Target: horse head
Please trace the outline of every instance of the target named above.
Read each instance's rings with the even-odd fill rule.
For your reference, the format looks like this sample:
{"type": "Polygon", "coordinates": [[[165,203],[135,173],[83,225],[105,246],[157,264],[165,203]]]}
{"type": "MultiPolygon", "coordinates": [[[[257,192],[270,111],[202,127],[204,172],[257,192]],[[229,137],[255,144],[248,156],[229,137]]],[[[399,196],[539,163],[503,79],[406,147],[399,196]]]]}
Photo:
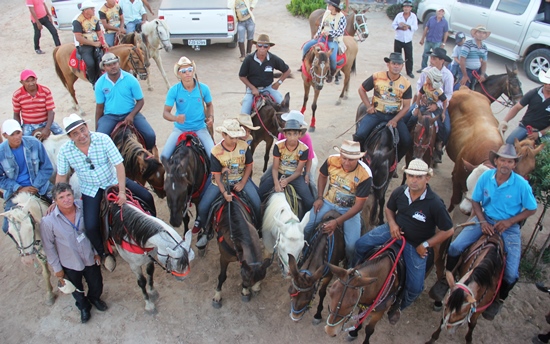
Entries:
{"type": "Polygon", "coordinates": [[[264,279],[266,275],[267,269],[272,263],[270,258],[266,258],[262,263],[252,263],[248,264],[244,259],[241,264],[241,268],[242,288],[254,288],[260,282],[264,279]]]}
{"type": "Polygon", "coordinates": [[[282,272],[283,277],[288,276],[289,263],[286,259],[288,255],[299,256],[304,246],[304,229],[309,220],[309,214],[300,222],[297,216],[292,211],[287,202],[286,205],[279,213],[274,216],[274,220],[278,230],[278,235],[276,245],[278,257],[282,272]]]}
{"type": "Polygon", "coordinates": [[[291,307],[290,318],[295,322],[300,321],[311,306],[312,302],[317,290],[316,283],[323,275],[326,266],[321,266],[313,273],[306,269],[304,270],[298,270],[297,264],[295,258],[292,254],[288,254],[289,269],[292,280],[288,290],[291,298],[291,307]]]}
{"type": "Polygon", "coordinates": [[[449,285],[450,292],[446,296],[444,302],[445,306],[441,328],[453,332],[460,326],[469,321],[469,320],[476,308],[476,301],[470,288],[463,283],[471,276],[471,272],[466,275],[456,284],[453,274],[449,271],[446,271],[446,278],[449,285]]]}
{"type": "Polygon", "coordinates": [[[42,217],[37,212],[34,208],[30,203],[30,198],[35,197],[27,193],[22,193],[15,196],[13,200],[14,205],[11,210],[1,213],[0,216],[4,216],[8,221],[8,230],[7,234],[11,237],[20,253],[21,256],[26,256],[35,253],[35,249],[34,245],[36,244],[35,231],[37,224],[36,217],[39,222],[42,217]],[[37,217],[33,216],[35,212],[37,217]],[[33,208],[31,213],[31,208],[33,208]]]}
{"type": "Polygon", "coordinates": [[[535,148],[535,141],[529,139],[525,139],[520,142],[516,137],[514,144],[516,150],[520,158],[515,167],[514,171],[519,174],[524,178],[528,178],[529,174],[534,170],[536,162],[536,155],[544,148],[544,144],[540,144],[539,146],[535,148]]]}
{"type": "Polygon", "coordinates": [[[152,186],[155,193],[159,198],[163,198],[167,195],[164,189],[164,182],[165,170],[163,165],[158,159],[158,158],[148,152],[144,152],[144,154],[142,157],[142,164],[140,164],[140,170],[144,179],[152,186]]]}
{"type": "Polygon", "coordinates": [[[430,113],[424,113],[419,119],[416,124],[413,130],[413,159],[424,159],[425,152],[429,150],[429,156],[432,157],[435,143],[435,137],[436,133],[435,129],[435,123],[440,116],[432,117],[430,113]]]}
{"type": "Polygon", "coordinates": [[[149,61],[151,57],[146,41],[147,40],[146,36],[141,33],[135,32],[133,35],[134,40],[132,43],[141,50],[142,54],[144,58],[144,64],[146,68],[150,67],[150,61],[149,61]]]}
{"type": "Polygon", "coordinates": [[[184,216],[187,212],[191,197],[189,190],[193,183],[193,174],[192,172],[194,167],[189,165],[189,158],[190,150],[182,148],[178,150],[168,159],[163,158],[162,163],[165,167],[166,171],[164,184],[164,188],[166,195],[168,207],[170,211],[170,224],[175,227],[181,226],[184,216]]]}
{"type": "Polygon", "coordinates": [[[330,71],[330,56],[333,50],[323,51],[321,45],[319,45],[323,43],[318,43],[312,47],[306,56],[307,61],[310,65],[310,69],[309,71],[312,79],[311,81],[313,85],[316,90],[322,90],[324,83],[325,78],[327,77],[330,71]]]}
{"type": "Polygon", "coordinates": [[[365,41],[368,37],[369,35],[369,31],[367,25],[367,19],[365,13],[369,10],[367,9],[364,10],[360,12],[356,12],[353,19],[353,24],[355,32],[355,39],[361,42],[365,41]]]}
{"type": "MultiPolygon", "coordinates": [[[[157,253],[159,262],[165,266],[167,272],[171,273],[177,280],[181,281],[185,279],[190,271],[189,263],[194,259],[194,252],[189,248],[192,240],[192,232],[188,231],[185,236],[185,239],[176,243],[175,247],[167,246],[162,249],[159,246],[157,253]]],[[[179,235],[170,234],[170,232],[167,232],[171,239],[179,240],[179,235]]]]}
{"type": "Polygon", "coordinates": [[[151,22],[150,26],[148,22],[144,27],[144,32],[151,40],[151,46],[157,48],[161,43],[164,49],[168,54],[172,50],[173,46],[170,40],[170,32],[167,24],[164,20],[156,19],[151,22]]]}
{"type": "Polygon", "coordinates": [[[507,90],[506,92],[509,99],[515,104],[520,101],[523,96],[522,86],[521,82],[518,77],[518,69],[516,64],[514,63],[511,71],[508,66],[505,64],[507,74],[507,78],[506,85],[507,90]]]}

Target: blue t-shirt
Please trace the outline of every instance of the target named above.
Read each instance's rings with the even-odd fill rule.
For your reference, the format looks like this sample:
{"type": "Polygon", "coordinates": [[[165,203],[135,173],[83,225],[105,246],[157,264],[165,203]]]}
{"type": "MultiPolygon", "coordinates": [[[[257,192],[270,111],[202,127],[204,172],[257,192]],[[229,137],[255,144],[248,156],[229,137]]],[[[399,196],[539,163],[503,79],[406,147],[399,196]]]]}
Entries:
{"type": "Polygon", "coordinates": [[[104,104],[104,114],[109,115],[125,115],[131,112],[134,108],[137,100],[143,99],[143,93],[138,81],[134,76],[127,72],[121,70],[121,75],[115,84],[109,79],[106,73],[99,78],[95,85],[95,95],[97,104],[104,104]]]}
{"type": "MultiPolygon", "coordinates": [[[[176,109],[175,116],[183,114],[186,116],[185,121],[183,124],[174,121],[174,124],[177,129],[184,131],[197,131],[206,127],[203,100],[196,81],[194,89],[190,92],[186,90],[181,82],[171,87],[167,94],[165,104],[167,106],[173,107],[175,105],[176,109]]],[[[212,102],[212,99],[209,87],[203,83],[199,83],[205,103],[207,104],[212,102]]]]}
{"type": "Polygon", "coordinates": [[[28,186],[32,186],[30,179],[29,171],[28,170],[24,153],[24,148],[22,143],[19,147],[14,149],[12,147],[11,149],[14,156],[17,164],[19,168],[19,174],[16,180],[17,183],[23,187],[28,186]]]}

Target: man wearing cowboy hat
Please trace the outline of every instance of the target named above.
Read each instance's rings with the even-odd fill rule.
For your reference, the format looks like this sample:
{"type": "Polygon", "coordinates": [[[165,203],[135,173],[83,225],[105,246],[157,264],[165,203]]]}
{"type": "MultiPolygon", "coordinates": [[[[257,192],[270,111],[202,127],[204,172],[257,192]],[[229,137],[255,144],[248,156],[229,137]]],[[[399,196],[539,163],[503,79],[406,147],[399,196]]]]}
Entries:
{"type": "Polygon", "coordinates": [[[421,73],[423,69],[427,67],[428,59],[432,50],[439,47],[443,48],[445,46],[448,35],[449,28],[448,23],[444,16],[445,12],[444,8],[441,8],[436,11],[436,15],[431,17],[424,26],[423,35],[419,43],[420,45],[424,45],[424,49],[422,57],[421,69],[416,72],[421,73]]]}
{"type": "Polygon", "coordinates": [[[314,203],[310,213],[310,219],[304,230],[305,238],[309,241],[317,225],[322,221],[325,214],[331,210],[338,211],[342,215],[336,219],[326,222],[323,226],[323,233],[332,233],[338,229],[343,229],[348,267],[352,267],[355,251],[355,243],[361,234],[361,224],[360,213],[369,194],[372,184],[372,173],[370,169],[361,159],[365,153],[361,151],[360,144],[354,141],[344,140],[340,148],[334,147],[339,154],[329,156],[319,170],[318,184],[318,196],[314,203]]]}
{"type": "Polygon", "coordinates": [[[361,262],[365,259],[368,252],[392,239],[400,240],[405,239],[405,247],[403,251],[403,257],[405,261],[406,273],[405,288],[398,296],[388,313],[389,320],[392,325],[399,320],[401,311],[411,305],[424,289],[424,281],[429,248],[439,244],[451,237],[454,233],[452,220],[442,200],[430,187],[428,183],[433,173],[426,163],[420,159],[414,159],[409,164],[408,168],[402,168],[406,175],[406,184],[398,187],[392,193],[386,205],[385,214],[389,222],[375,228],[360,238],[356,243],[355,248],[356,252],[355,259],[356,264],[361,262]],[[436,226],[441,230],[436,233],[436,226]]]}
{"type": "MultiPolygon", "coordinates": [[[[51,162],[43,145],[37,139],[32,136],[23,136],[22,129],[18,121],[11,119],[7,119],[2,125],[2,137],[7,140],[0,144],[0,189],[4,190],[4,211],[10,210],[13,205],[12,199],[17,193],[26,192],[49,200],[49,196],[52,186],[50,179],[54,170],[51,162]]],[[[2,229],[6,234],[8,230],[8,223],[7,218],[4,218],[2,229]]]]}
{"type": "Polygon", "coordinates": [[[473,220],[476,224],[464,228],[451,244],[448,251],[446,269],[451,272],[455,267],[461,254],[484,234],[489,236],[499,232],[502,237],[506,254],[506,261],[504,274],[498,297],[495,300],[483,314],[486,319],[491,320],[497,315],[509,293],[519,278],[519,268],[521,253],[521,236],[519,223],[535,213],[537,208],[537,203],[529,183],[522,177],[513,171],[520,157],[516,153],[514,146],[510,144],[503,144],[497,152],[491,151],[489,157],[490,162],[497,167],[483,173],[478,180],[472,196],[473,220]]]}
{"type": "Polygon", "coordinates": [[[514,144],[516,138],[520,141],[526,138],[538,140],[549,133],[550,129],[550,70],[543,72],[539,72],[539,79],[543,86],[536,87],[523,96],[523,98],[511,108],[503,120],[499,125],[499,129],[504,133],[508,127],[508,122],[516,116],[518,112],[526,106],[528,107],[518,127],[511,132],[505,143],[514,144]],[[528,127],[532,127],[532,132],[529,133],[528,127]]]}
{"type": "Polygon", "coordinates": [[[103,283],[100,265],[100,257],[92,245],[86,234],[87,233],[83,219],[83,205],[81,200],[75,200],[73,191],[70,185],[66,183],[57,183],[52,190],[52,194],[55,201],[55,207],[52,212],[42,218],[40,225],[40,233],[47,259],[61,285],[65,285],[65,278],[73,284],[77,289],[71,294],[76,301],[75,305],[81,311],[81,322],[86,323],[91,317],[90,309],[93,304],[100,312],[108,309],[107,305],[100,298],[103,291],[103,283]],[[87,296],[84,293],[82,278],[85,278],[88,288],[87,296]]]}
{"type": "Polygon", "coordinates": [[[91,84],[95,85],[97,79],[100,74],[98,68],[99,59],[102,53],[101,48],[106,49],[108,48],[103,35],[103,32],[100,26],[100,20],[95,15],[95,5],[93,1],[89,0],[85,0],[81,5],[81,14],[72,22],[75,44],[79,52],[86,64],[86,77],[91,84]]]}
{"type": "Polygon", "coordinates": [[[471,30],[471,35],[473,39],[467,41],[463,44],[460,55],[460,67],[462,74],[462,78],[459,83],[455,86],[455,90],[459,88],[462,84],[468,87],[472,87],[475,83],[473,73],[475,70],[479,75],[479,81],[481,82],[485,81],[486,77],[488,50],[487,46],[483,41],[490,36],[491,32],[486,29],[485,26],[479,25],[471,30]]]}
{"type": "Polygon", "coordinates": [[[131,74],[121,69],[118,57],[112,53],[107,53],[102,57],[100,66],[105,72],[97,81],[95,89],[96,111],[95,115],[96,127],[97,132],[110,135],[117,124],[123,121],[127,124],[133,124],[137,130],[142,136],[145,143],[145,148],[152,153],[156,143],[156,134],[146,119],[144,115],[140,112],[144,104],[144,99],[142,90],[138,80],[131,74]]]}
{"type": "Polygon", "coordinates": [[[406,124],[402,119],[407,113],[411,105],[412,93],[412,89],[409,81],[404,77],[400,73],[403,68],[404,61],[401,54],[394,52],[384,59],[387,65],[388,70],[375,73],[363,82],[358,91],[363,104],[366,108],[366,113],[360,121],[353,139],[358,142],[363,143],[368,137],[373,129],[380,123],[387,122],[387,125],[397,129],[399,133],[398,161],[404,156],[412,143],[409,130],[407,128],[406,124]],[[367,93],[373,89],[373,95],[370,102],[367,93]]]}
{"type": "Polygon", "coordinates": [[[269,36],[265,34],[260,34],[257,41],[252,42],[257,45],[257,49],[254,53],[247,55],[242,64],[239,73],[239,78],[247,87],[245,96],[242,101],[242,107],[240,113],[247,114],[251,113],[254,97],[259,96],[261,92],[267,92],[272,96],[276,103],[280,104],[283,100],[283,96],[278,90],[279,87],[290,74],[290,69],[286,63],[279,57],[269,52],[270,47],[276,45],[270,41],[269,36]],[[276,69],[283,73],[277,81],[273,83],[273,73],[276,69]]]}
{"type": "Polygon", "coordinates": [[[402,3],[403,12],[398,13],[392,22],[392,26],[395,31],[394,48],[394,52],[399,52],[404,51],[406,62],[406,73],[409,78],[414,78],[413,69],[413,48],[412,41],[414,33],[418,28],[418,20],[415,14],[411,12],[412,8],[412,2],[407,0],[402,3]]]}
{"type": "Polygon", "coordinates": [[[90,132],[86,121],[76,114],[72,114],[62,120],[68,136],[71,140],[67,142],[60,148],[57,158],[57,170],[56,183],[68,182],[71,168],[77,174],[82,194],[82,199],[84,210],[84,225],[86,229],[86,235],[90,240],[96,251],[100,256],[106,258],[105,267],[111,271],[115,268],[115,263],[112,256],[106,256],[101,234],[100,206],[106,189],[112,185],[118,185],[119,193],[117,202],[120,206],[126,202],[126,188],[146,204],[150,210],[152,215],[156,216],[156,211],[153,197],[145,188],[126,177],[122,156],[109,136],[98,132],[90,132]]]}

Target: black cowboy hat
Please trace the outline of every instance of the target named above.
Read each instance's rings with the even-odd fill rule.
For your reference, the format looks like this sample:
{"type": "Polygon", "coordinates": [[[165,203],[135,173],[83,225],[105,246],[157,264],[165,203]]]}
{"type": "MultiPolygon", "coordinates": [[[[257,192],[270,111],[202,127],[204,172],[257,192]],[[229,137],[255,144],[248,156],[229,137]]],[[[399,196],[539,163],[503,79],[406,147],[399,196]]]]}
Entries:
{"type": "Polygon", "coordinates": [[[510,144],[505,144],[501,146],[497,152],[491,150],[489,154],[489,159],[493,166],[496,166],[495,160],[498,156],[499,157],[510,159],[514,159],[517,163],[521,157],[521,156],[517,155],[514,145],[510,144]]]}
{"type": "Polygon", "coordinates": [[[452,60],[447,54],[446,50],[442,48],[438,47],[436,48],[435,48],[430,52],[429,56],[433,56],[444,60],[444,61],[449,63],[453,61],[452,60]]]}
{"type": "Polygon", "coordinates": [[[289,120],[285,122],[285,124],[284,128],[280,128],[279,131],[282,132],[286,131],[291,130],[305,131],[307,129],[303,127],[302,126],[298,120],[293,119],[289,119],[289,120]]]}
{"type": "Polygon", "coordinates": [[[341,10],[340,5],[340,0],[325,0],[325,4],[326,3],[335,7],[336,9],[341,10]]]}
{"type": "Polygon", "coordinates": [[[396,52],[392,52],[389,56],[390,57],[385,57],[384,60],[386,63],[393,62],[402,64],[406,61],[403,58],[401,53],[396,52]]]}

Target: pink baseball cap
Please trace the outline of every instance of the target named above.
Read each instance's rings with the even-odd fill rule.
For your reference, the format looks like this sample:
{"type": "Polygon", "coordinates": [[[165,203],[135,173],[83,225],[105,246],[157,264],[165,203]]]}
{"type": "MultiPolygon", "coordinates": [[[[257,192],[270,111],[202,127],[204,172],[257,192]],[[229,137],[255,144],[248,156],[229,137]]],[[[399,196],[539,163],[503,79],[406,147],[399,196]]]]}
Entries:
{"type": "Polygon", "coordinates": [[[31,70],[27,69],[25,70],[23,70],[20,75],[20,80],[23,81],[27,80],[30,76],[31,77],[37,78],[36,74],[31,70]]]}

